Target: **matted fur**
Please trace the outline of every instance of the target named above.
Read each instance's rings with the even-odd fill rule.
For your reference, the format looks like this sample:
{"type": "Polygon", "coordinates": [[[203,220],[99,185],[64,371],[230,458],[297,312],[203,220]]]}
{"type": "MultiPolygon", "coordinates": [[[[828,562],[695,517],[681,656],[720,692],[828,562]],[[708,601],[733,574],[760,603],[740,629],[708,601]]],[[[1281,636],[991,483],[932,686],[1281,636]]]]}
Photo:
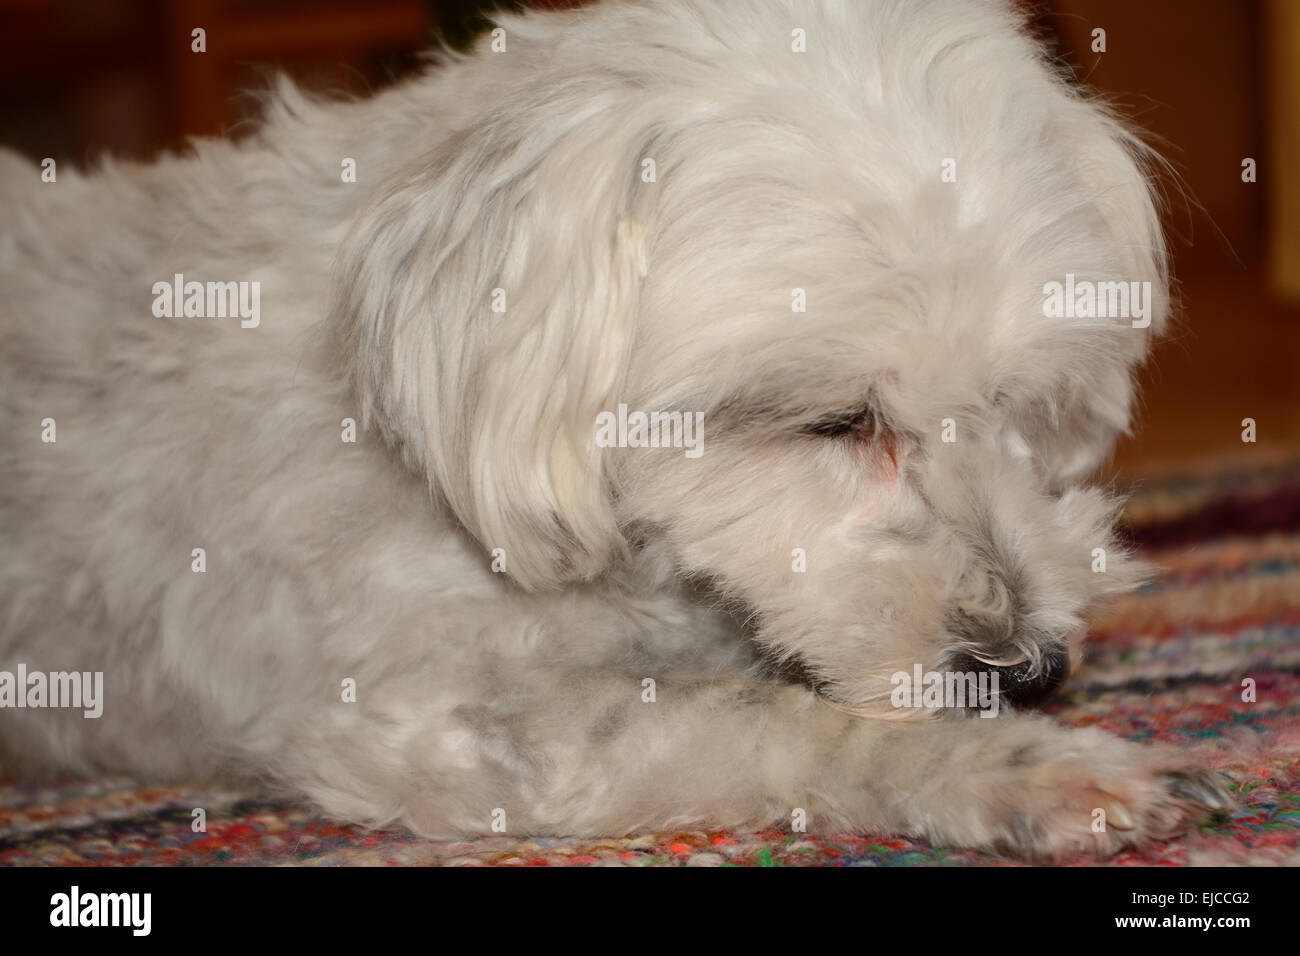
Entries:
{"type": "Polygon", "coordinates": [[[198,142],[188,155],[41,182],[30,162],[0,155],[1,393],[8,438],[0,446],[0,666],[105,672],[104,717],[44,709],[0,711],[0,738],[26,771],[124,771],[155,780],[207,774],[258,778],[353,823],[402,823],[430,836],[478,832],[621,833],[643,827],[771,825],[805,809],[812,828],[878,829],[1035,855],[1106,851],[1171,832],[1225,799],[1219,784],[1173,756],[1006,708],[995,721],[890,708],[892,672],[951,667],[963,655],[1023,661],[1034,678],[1079,649],[1087,608],[1139,574],[1110,536],[1113,501],[1083,485],[1131,419],[1133,372],[1168,313],[1163,243],[1138,143],[1102,109],[1060,81],[1007,3],[966,0],[648,0],[503,19],[505,51],[481,47],[362,103],[317,102],[282,84],[248,142],[198,142]],[[1043,317],[1043,284],[1067,275],[1153,283],[1152,321],[1043,317]],[[179,273],[200,281],[260,281],[262,322],[153,316],[150,287],[179,273]],[[704,450],[597,447],[595,416],[618,407],[704,413],[704,450]],[[827,437],[812,426],[871,405],[877,431],[827,437]],[[814,688],[770,678],[773,660],[799,665],[814,688]],[[340,440],[345,418],[362,423],[357,443],[340,440]],[[340,180],[343,159],[356,159],[357,183],[340,180]],[[43,419],[57,421],[57,442],[40,441],[43,419]],[[1113,826],[1093,831],[1099,806],[1113,826]]]}

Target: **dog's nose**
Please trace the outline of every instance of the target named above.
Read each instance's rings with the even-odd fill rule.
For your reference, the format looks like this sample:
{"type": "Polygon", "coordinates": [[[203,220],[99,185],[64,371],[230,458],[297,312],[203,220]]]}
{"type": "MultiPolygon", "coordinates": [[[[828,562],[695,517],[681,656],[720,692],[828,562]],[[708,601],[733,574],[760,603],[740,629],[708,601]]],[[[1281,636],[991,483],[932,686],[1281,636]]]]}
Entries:
{"type": "Polygon", "coordinates": [[[1068,669],[1067,655],[1061,651],[1043,655],[1040,671],[1035,672],[1029,662],[1007,665],[993,665],[982,662],[967,654],[961,654],[952,660],[951,669],[958,672],[989,672],[997,675],[999,693],[1002,698],[1017,708],[1028,708],[1038,705],[1062,684],[1068,669]]]}

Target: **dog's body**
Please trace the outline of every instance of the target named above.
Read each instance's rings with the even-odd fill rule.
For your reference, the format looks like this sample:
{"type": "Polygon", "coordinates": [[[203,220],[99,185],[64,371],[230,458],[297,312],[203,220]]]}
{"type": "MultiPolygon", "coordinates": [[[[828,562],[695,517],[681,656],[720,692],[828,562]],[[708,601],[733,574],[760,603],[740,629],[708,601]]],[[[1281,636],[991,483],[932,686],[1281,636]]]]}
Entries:
{"type": "Polygon", "coordinates": [[[104,716],[64,710],[0,710],[0,744],[22,769],[124,770],[150,779],[216,773],[264,779],[352,822],[406,824],[423,833],[610,833],[675,825],[770,825],[803,808],[816,828],[876,829],[1037,855],[1102,851],[1171,832],[1226,798],[1213,778],[1154,751],[1008,709],[992,721],[891,708],[891,674],[988,662],[1027,700],[1059,679],[1091,602],[1133,583],[1133,567],[1109,537],[1110,502],[1075,485],[1101,462],[1130,417],[1131,375],[1167,312],[1160,232],[1134,144],[1106,114],[1062,85],[1003,6],[968,2],[663,2],[504,20],[505,51],[480,50],[367,102],[325,105],[281,89],[249,143],[203,142],[192,156],[42,184],[31,165],[0,156],[4,446],[0,446],[0,668],[105,672],[104,716]],[[1067,276],[1152,283],[1149,321],[1043,316],[1043,284],[1067,276]],[[596,417],[619,406],[704,413],[703,450],[598,447],[596,417]],[[155,284],[184,280],[260,282],[261,321],[154,315],[155,284]],[[798,663],[816,688],[775,679],[770,662],[798,663]]]}

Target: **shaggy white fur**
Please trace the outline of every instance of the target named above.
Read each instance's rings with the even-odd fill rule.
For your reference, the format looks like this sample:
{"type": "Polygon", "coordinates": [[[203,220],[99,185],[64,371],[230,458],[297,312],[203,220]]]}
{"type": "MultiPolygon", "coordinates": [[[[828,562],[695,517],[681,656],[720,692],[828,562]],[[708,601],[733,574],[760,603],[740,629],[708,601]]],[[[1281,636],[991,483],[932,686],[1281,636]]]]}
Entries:
{"type": "Polygon", "coordinates": [[[89,177],[61,168],[53,184],[11,153],[0,158],[3,412],[8,434],[0,449],[0,668],[105,673],[102,718],[69,709],[0,709],[0,733],[12,768],[260,778],[350,822],[403,823],[422,833],[620,833],[643,827],[772,825],[803,808],[813,829],[877,829],[1033,855],[1112,850],[1173,831],[1228,799],[1216,779],[1165,754],[1005,707],[996,720],[891,705],[895,672],[984,670],[1001,676],[1005,702],[1027,704],[1061,679],[1095,600],[1133,585],[1138,571],[1110,537],[1111,500],[1082,486],[1130,420],[1133,372],[1168,313],[1163,242],[1138,143],[1114,119],[1058,78],[1007,3],[966,0],[645,0],[501,20],[503,51],[487,45],[363,103],[317,102],[282,84],[247,143],[208,141],[147,167],[106,162],[89,177]],[[597,417],[619,408],[703,415],[703,451],[598,444],[597,417]],[[259,283],[259,319],[157,315],[155,287],[182,281],[259,283]],[[1151,283],[1146,317],[1044,314],[1045,287],[1068,281],[1151,283]]]}

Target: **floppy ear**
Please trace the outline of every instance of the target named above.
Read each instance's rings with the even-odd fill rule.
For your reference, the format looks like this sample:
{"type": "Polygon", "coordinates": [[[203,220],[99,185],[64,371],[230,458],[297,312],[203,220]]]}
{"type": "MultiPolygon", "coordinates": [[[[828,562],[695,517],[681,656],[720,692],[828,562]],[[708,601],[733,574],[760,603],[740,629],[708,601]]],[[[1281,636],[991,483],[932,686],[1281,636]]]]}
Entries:
{"type": "Polygon", "coordinates": [[[1065,486],[1084,479],[1111,455],[1118,435],[1129,433],[1136,391],[1134,376],[1156,338],[1164,331],[1170,311],[1167,254],[1154,181],[1162,162],[1159,156],[1107,109],[1078,95],[1065,102],[1053,132],[1069,144],[1088,208],[1109,262],[1106,273],[1093,278],[1151,284],[1145,319],[1116,318],[1113,327],[1092,330],[1098,341],[1078,349],[1081,365],[1089,370],[1087,386],[1063,399],[1064,409],[1055,425],[1055,440],[1041,451],[1056,484],[1065,486]]]}
{"type": "Polygon", "coordinates": [[[1167,252],[1155,185],[1158,173],[1169,169],[1160,156],[1120,119],[1099,104],[1077,101],[1074,108],[1086,111],[1086,118],[1078,124],[1071,139],[1080,176],[1092,195],[1092,203],[1100,217],[1116,252],[1115,279],[1151,282],[1153,295],[1149,328],[1134,330],[1145,334],[1133,337],[1141,342],[1135,351],[1143,358],[1152,340],[1163,332],[1169,309],[1169,281],[1167,252]]]}
{"type": "Polygon", "coordinates": [[[356,222],[342,250],[332,330],[351,370],[366,425],[376,424],[412,467],[422,470],[465,527],[488,549],[504,548],[507,572],[529,589],[595,576],[626,547],[615,520],[594,438],[597,413],[612,406],[626,362],[645,263],[644,240],[654,186],[641,183],[637,168],[646,140],[613,101],[580,101],[553,91],[530,102],[498,104],[471,128],[443,136],[397,170],[356,222]]]}

